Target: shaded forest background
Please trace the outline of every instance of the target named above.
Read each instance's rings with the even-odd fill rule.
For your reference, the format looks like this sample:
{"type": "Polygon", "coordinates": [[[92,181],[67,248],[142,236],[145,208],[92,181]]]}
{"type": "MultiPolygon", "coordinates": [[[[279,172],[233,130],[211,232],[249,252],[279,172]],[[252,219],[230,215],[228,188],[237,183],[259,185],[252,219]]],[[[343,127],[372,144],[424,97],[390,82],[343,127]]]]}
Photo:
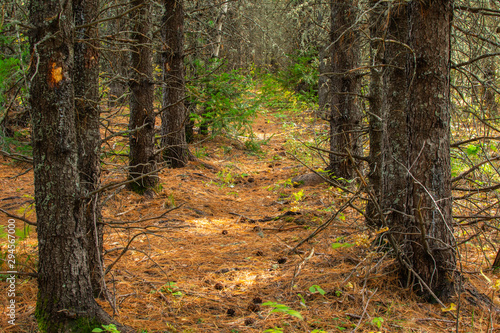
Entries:
{"type": "MultiPolygon", "coordinates": [[[[58,122],[44,120],[40,105],[62,105],[76,119],[69,146],[78,162],[70,178],[82,199],[81,221],[67,239],[87,237],[77,252],[88,258],[86,282],[88,299],[84,317],[98,318],[91,328],[112,329],[107,324],[117,325],[120,330],[199,332],[471,331],[495,331],[498,319],[499,213],[499,92],[497,72],[500,4],[495,0],[453,1],[447,78],[449,90],[449,154],[450,222],[441,225],[454,231],[440,239],[425,228],[426,195],[414,195],[415,230],[397,229],[405,223],[391,217],[404,191],[386,199],[382,186],[396,186],[382,173],[386,164],[377,157],[389,148],[395,161],[404,160],[397,136],[381,138],[388,128],[404,128],[411,117],[412,85],[424,63],[411,39],[418,26],[417,15],[429,9],[417,1],[162,1],[135,0],[128,2],[73,1],[71,9],[41,2],[5,1],[0,24],[0,112],[3,188],[1,209],[5,217],[0,235],[7,240],[7,217],[17,219],[17,256],[20,325],[13,327],[1,322],[8,332],[35,332],[44,319],[39,310],[51,313],[49,323],[72,322],[74,313],[65,314],[40,302],[41,295],[59,290],[52,271],[39,273],[40,265],[62,266],[45,254],[58,252],[71,265],[63,250],[38,249],[36,223],[40,223],[44,186],[33,187],[37,167],[58,143],[49,133],[58,131],[58,122]],[[420,262],[441,260],[393,246],[407,232],[407,244],[425,249],[444,243],[452,252],[443,262],[453,262],[453,269],[434,284],[418,279],[420,262]],[[73,75],[71,98],[36,94],[41,71],[51,72],[51,88],[67,83],[65,67],[70,58],[73,75]],[[58,61],[45,47],[51,39],[72,45],[58,61]],[[336,125],[350,139],[337,151],[334,146],[336,125]],[[387,114],[388,105],[405,109],[400,120],[387,114]],[[347,92],[339,88],[337,78],[354,82],[347,92]],[[354,109],[335,120],[335,106],[354,109]],[[399,83],[388,78],[398,72],[406,77],[399,83]],[[350,68],[336,67],[344,55],[350,68]],[[71,21],[61,20],[61,13],[71,13],[71,21]],[[336,96],[346,96],[345,103],[336,101],[336,96]],[[114,319],[99,312],[103,307],[114,319]]],[[[409,165],[404,173],[405,182],[421,176],[436,183],[435,170],[409,165]]],[[[2,281],[7,277],[8,246],[1,245],[2,281]]],[[[445,9],[451,1],[430,1],[445,9]]],[[[64,217],[56,225],[69,227],[64,217]]],[[[63,163],[53,171],[63,170],[69,163],[63,163]]],[[[432,98],[443,99],[438,90],[432,98]]],[[[422,15],[422,23],[433,15],[422,15]]]]}

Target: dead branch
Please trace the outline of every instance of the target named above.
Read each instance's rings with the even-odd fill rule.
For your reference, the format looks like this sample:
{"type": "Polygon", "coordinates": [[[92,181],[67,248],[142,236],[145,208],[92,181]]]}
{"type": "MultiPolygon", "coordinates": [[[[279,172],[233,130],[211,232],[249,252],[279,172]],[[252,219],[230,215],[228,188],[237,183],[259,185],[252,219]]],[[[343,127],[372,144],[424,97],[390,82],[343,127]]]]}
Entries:
{"type": "Polygon", "coordinates": [[[28,224],[33,226],[37,226],[37,224],[36,223],[29,220],[25,218],[8,212],[1,208],[0,207],[0,212],[1,212],[12,218],[20,220],[28,224]]]}

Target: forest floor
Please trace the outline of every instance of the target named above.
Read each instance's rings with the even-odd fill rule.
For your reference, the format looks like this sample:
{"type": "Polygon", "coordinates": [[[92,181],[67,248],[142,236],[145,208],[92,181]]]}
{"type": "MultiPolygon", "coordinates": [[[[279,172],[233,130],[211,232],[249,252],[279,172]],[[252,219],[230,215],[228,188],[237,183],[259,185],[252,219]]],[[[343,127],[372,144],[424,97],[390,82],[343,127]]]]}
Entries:
{"type": "MultiPolygon", "coordinates": [[[[105,265],[114,265],[106,278],[113,302],[98,300],[105,310],[114,314],[117,321],[148,332],[372,332],[452,332],[459,326],[459,332],[500,332],[498,313],[469,301],[466,293],[452,302],[461,306],[457,325],[457,310],[427,303],[410,290],[400,287],[396,274],[397,264],[387,253],[376,252],[371,245],[378,232],[366,228],[361,214],[350,208],[338,214],[327,228],[299,247],[294,254],[290,250],[333,216],[353,195],[328,183],[292,185],[292,177],[312,172],[301,162],[316,170],[326,167],[300,142],[307,142],[318,133],[327,131],[327,123],[316,119],[311,111],[292,113],[281,110],[261,110],[252,126],[255,136],[248,145],[243,137],[230,139],[220,136],[192,145],[190,149],[198,160],[181,169],[163,169],[160,174],[161,188],[155,196],[140,196],[121,186],[104,194],[103,218],[108,224],[105,237],[105,265]],[[130,221],[126,229],[114,223],[130,221]]],[[[0,208],[34,220],[34,213],[29,215],[33,202],[33,173],[28,164],[0,157],[0,208]]],[[[16,286],[17,315],[16,326],[8,326],[4,312],[0,321],[0,332],[37,332],[34,316],[37,288],[36,279],[21,275],[16,286]]],[[[35,272],[37,251],[36,232],[32,229],[17,245],[18,270],[26,272],[35,272]]],[[[480,269],[464,267],[466,283],[491,296],[492,292],[480,269]]],[[[117,158],[105,164],[102,176],[103,184],[123,180],[125,176],[115,167],[125,162],[117,158]]],[[[1,304],[7,304],[7,285],[3,277],[0,290],[1,304]]],[[[124,144],[126,139],[117,139],[112,147],[124,144]]],[[[352,203],[362,208],[365,203],[358,199],[352,203]]],[[[4,214],[0,223],[6,225],[7,218],[4,214]]],[[[2,239],[2,254],[7,250],[2,239]]],[[[126,118],[116,123],[127,124],[126,118]]],[[[3,261],[0,270],[6,271],[3,261]]],[[[494,281],[493,272],[487,275],[494,281]]]]}

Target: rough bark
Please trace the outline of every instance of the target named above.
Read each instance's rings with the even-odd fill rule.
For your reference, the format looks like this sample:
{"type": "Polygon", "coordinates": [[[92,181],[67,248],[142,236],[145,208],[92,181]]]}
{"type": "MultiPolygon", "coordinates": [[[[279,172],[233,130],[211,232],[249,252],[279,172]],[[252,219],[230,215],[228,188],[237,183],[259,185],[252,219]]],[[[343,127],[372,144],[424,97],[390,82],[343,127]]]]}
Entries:
{"type": "Polygon", "coordinates": [[[32,0],[29,7],[30,13],[30,23],[34,27],[30,34],[30,43],[32,48],[33,64],[30,68],[31,85],[30,90],[30,101],[33,121],[32,136],[39,258],[38,269],[38,294],[35,314],[42,332],[66,332],[82,323],[99,322],[105,315],[93,298],[86,246],[86,227],[83,221],[83,214],[78,167],[78,152],[75,120],[74,89],[72,80],[74,68],[74,41],[73,10],[71,1],[38,1],[32,0]]]}
{"type": "Polygon", "coordinates": [[[183,4],[181,0],[164,0],[165,12],[162,22],[163,38],[163,107],[161,115],[162,123],[162,145],[165,149],[163,156],[165,161],[173,168],[183,167],[187,164],[189,153],[186,140],[185,129],[188,115],[184,104],[185,92],[184,67],[183,59],[184,55],[184,17],[183,4]]]}
{"type": "Polygon", "coordinates": [[[387,6],[377,0],[371,0],[369,5],[373,8],[370,13],[370,50],[371,54],[370,85],[369,105],[370,109],[369,122],[369,140],[370,144],[369,159],[369,166],[370,170],[368,176],[370,187],[370,191],[374,194],[374,198],[377,202],[371,200],[367,203],[365,216],[369,225],[380,227],[381,216],[377,206],[380,207],[380,199],[382,196],[382,171],[384,160],[383,122],[385,117],[384,112],[385,102],[383,92],[383,78],[385,67],[383,68],[385,43],[383,41],[385,33],[385,11],[387,6]]]}
{"type": "MultiPolygon", "coordinates": [[[[96,26],[90,26],[85,28],[77,29],[75,35],[78,40],[74,47],[74,81],[78,153],[78,168],[80,179],[81,193],[85,197],[100,186],[100,130],[99,88],[98,83],[99,77],[98,31],[96,26]]],[[[84,200],[83,222],[86,227],[86,247],[89,258],[89,267],[94,296],[103,296],[104,286],[102,253],[103,247],[103,227],[101,221],[101,212],[98,194],[84,200]]],[[[97,18],[99,4],[99,0],[73,0],[73,8],[76,26],[88,24],[97,18]]]]}
{"type": "MultiPolygon", "coordinates": [[[[185,74],[189,80],[196,82],[199,78],[199,66],[198,62],[201,55],[200,51],[202,47],[199,36],[195,33],[187,33],[185,41],[186,49],[192,50],[187,56],[187,64],[185,74]]],[[[191,144],[194,140],[194,130],[195,122],[191,115],[200,114],[200,107],[197,102],[197,100],[188,94],[188,95],[185,101],[185,107],[188,118],[185,124],[186,142],[191,144]]],[[[197,0],[192,10],[198,14],[193,14],[194,23],[192,29],[195,31],[202,31],[201,22],[202,22],[201,18],[202,16],[201,11],[199,11],[201,3],[197,0]]]]}
{"type": "Polygon", "coordinates": [[[330,49],[332,50],[331,66],[332,70],[331,81],[331,91],[330,144],[329,169],[333,177],[351,179],[354,175],[355,166],[349,158],[335,153],[346,154],[347,151],[358,156],[361,150],[360,137],[361,114],[357,104],[357,94],[359,93],[360,81],[359,77],[354,69],[358,67],[359,57],[359,47],[355,25],[357,8],[357,1],[331,0],[332,22],[330,39],[333,44],[330,49]]]}
{"type": "Polygon", "coordinates": [[[398,237],[399,232],[404,225],[404,213],[406,209],[406,203],[408,172],[408,137],[406,104],[407,106],[407,90],[405,66],[408,50],[404,45],[407,41],[408,33],[407,3],[403,0],[390,4],[388,11],[387,30],[386,34],[385,55],[386,68],[384,78],[384,96],[385,102],[384,121],[383,168],[382,172],[381,207],[384,213],[386,222],[393,232],[394,236],[398,237]]]}
{"type": "Polygon", "coordinates": [[[144,177],[131,183],[130,188],[139,193],[143,193],[149,189],[154,188],[158,183],[158,176],[156,171],[156,161],[154,149],[154,136],[155,116],[153,107],[154,95],[153,71],[150,33],[151,20],[150,5],[149,0],[135,0],[131,2],[131,6],[135,7],[141,5],[141,7],[131,13],[132,25],[132,39],[134,42],[131,47],[131,64],[132,78],[130,84],[131,95],[130,102],[130,113],[129,128],[132,132],[129,139],[130,148],[129,159],[129,178],[144,177]]]}
{"type": "Polygon", "coordinates": [[[416,1],[409,4],[409,44],[415,53],[416,62],[409,56],[407,72],[409,86],[408,113],[408,138],[410,173],[407,197],[407,217],[405,221],[406,241],[403,245],[403,251],[412,263],[414,269],[433,291],[436,295],[444,297],[450,296],[454,289],[455,279],[456,259],[451,210],[452,202],[451,193],[450,142],[450,72],[450,32],[452,13],[452,0],[416,1]]]}

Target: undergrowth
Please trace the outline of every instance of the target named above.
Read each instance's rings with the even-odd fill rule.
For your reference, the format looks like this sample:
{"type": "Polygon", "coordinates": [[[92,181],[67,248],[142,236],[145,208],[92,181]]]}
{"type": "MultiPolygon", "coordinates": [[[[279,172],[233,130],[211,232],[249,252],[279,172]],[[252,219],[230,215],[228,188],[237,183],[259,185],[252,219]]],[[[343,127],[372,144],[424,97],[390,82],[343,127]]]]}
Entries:
{"type": "Polygon", "coordinates": [[[246,74],[241,70],[222,71],[216,58],[208,64],[198,61],[195,62],[196,71],[199,78],[191,82],[186,86],[191,104],[196,106],[195,110],[190,116],[195,125],[201,128],[202,134],[208,134],[208,130],[212,136],[221,135],[221,134],[233,136],[248,135],[252,133],[251,128],[251,124],[256,115],[259,103],[255,95],[252,91],[255,84],[250,75],[246,74]]]}

